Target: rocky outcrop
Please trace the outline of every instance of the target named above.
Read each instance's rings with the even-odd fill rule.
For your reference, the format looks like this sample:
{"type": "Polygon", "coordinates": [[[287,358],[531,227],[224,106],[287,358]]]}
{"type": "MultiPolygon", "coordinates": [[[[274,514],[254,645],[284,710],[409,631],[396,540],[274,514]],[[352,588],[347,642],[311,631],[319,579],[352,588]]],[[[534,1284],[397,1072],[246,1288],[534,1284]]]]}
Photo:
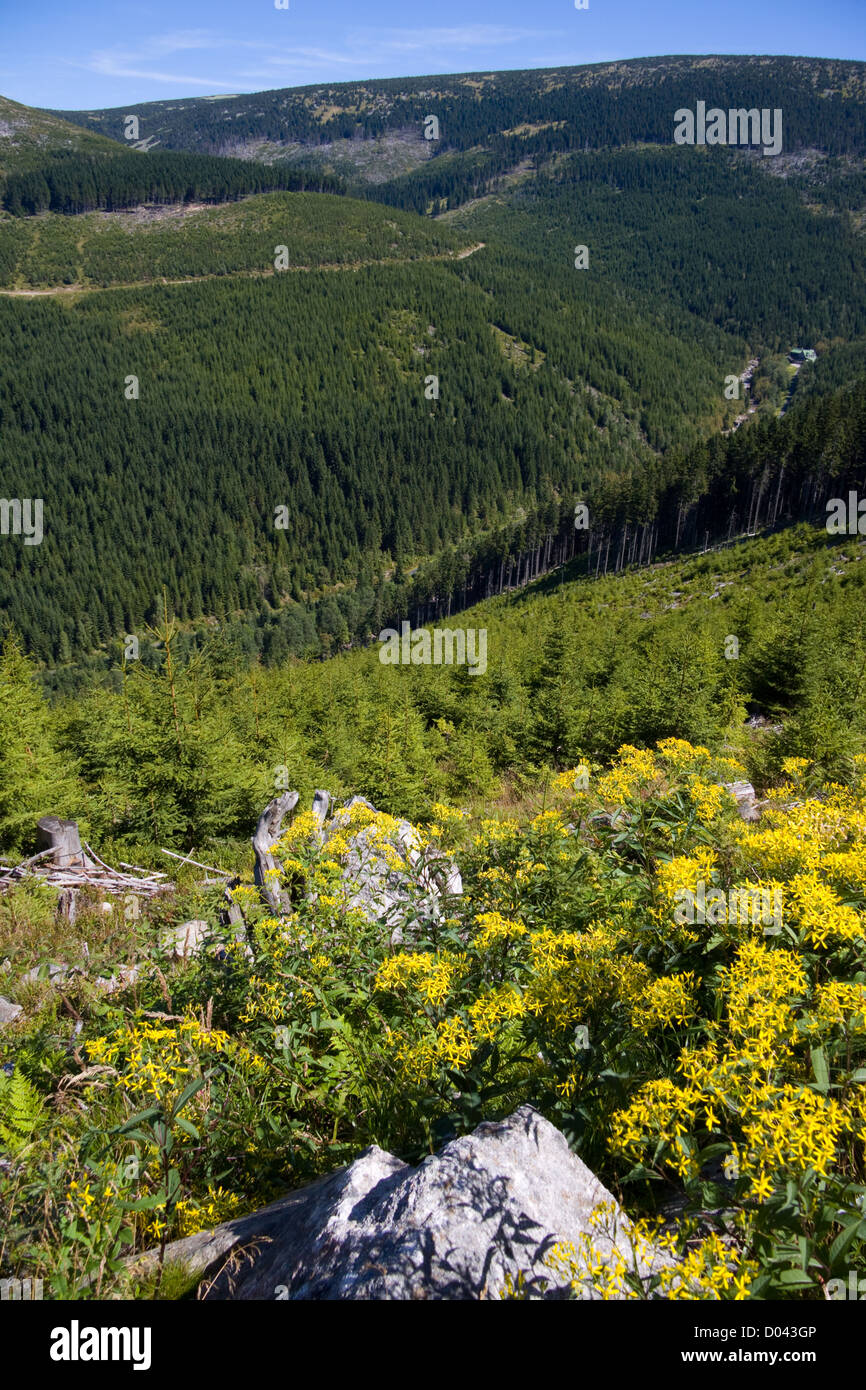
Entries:
{"type": "MultiPolygon", "coordinates": [[[[550,1253],[557,1242],[570,1243],[578,1254],[581,1298],[600,1298],[580,1254],[582,1236],[591,1235],[594,1249],[608,1262],[615,1247],[631,1267],[627,1219],[594,1174],[570,1150],[564,1136],[530,1106],[524,1105],[503,1122],[481,1124],[472,1135],[457,1138],[415,1168],[372,1146],[352,1164],[255,1213],[170,1244],[165,1256],[201,1276],[199,1296],[206,1299],[271,1300],[469,1300],[498,1297],[522,1275],[528,1289],[543,1297],[564,1297],[569,1279],[548,1264],[550,1253]],[[594,1208],[602,1202],[611,1204],[612,1216],[603,1235],[589,1223],[594,1208]]],[[[137,1262],[140,1269],[156,1260],[153,1253],[137,1262]]],[[[654,1269],[670,1260],[653,1254],[654,1269]]],[[[644,1263],[638,1273],[647,1279],[652,1270],[644,1263]]]]}
{"type": "MultiPolygon", "coordinates": [[[[363,910],[368,917],[381,922],[402,942],[404,924],[413,919],[422,923],[440,919],[446,897],[462,895],[462,880],[457,866],[435,850],[423,847],[417,829],[405,820],[400,820],[394,833],[386,839],[406,865],[406,869],[395,869],[388,863],[388,856],[368,829],[362,828],[351,838],[343,869],[343,881],[351,891],[349,906],[363,910]]],[[[338,809],[323,829],[325,845],[335,833],[344,830],[350,819],[352,808],[361,805],[373,812],[375,808],[363,798],[354,797],[342,808],[338,809]]]]}
{"type": "MultiPolygon", "coordinates": [[[[383,836],[379,827],[361,825],[351,834],[343,861],[342,878],[350,907],[363,910],[367,916],[389,929],[396,943],[403,939],[404,924],[411,921],[422,924],[440,920],[447,897],[462,895],[462,881],[458,867],[438,851],[422,844],[418,830],[407,820],[399,820],[393,832],[383,836]],[[405,867],[394,867],[394,851],[405,867]]],[[[278,914],[291,906],[287,891],[279,885],[280,863],[278,853],[284,817],[298,805],[298,793],[291,790],[265,807],[252,842],[256,857],[255,880],[266,902],[278,914]]],[[[325,848],[337,832],[342,836],[351,823],[353,808],[362,807],[376,815],[376,808],[362,797],[354,797],[328,817],[332,799],[326,791],[315,791],[312,809],[318,827],[312,832],[325,848]]]]}

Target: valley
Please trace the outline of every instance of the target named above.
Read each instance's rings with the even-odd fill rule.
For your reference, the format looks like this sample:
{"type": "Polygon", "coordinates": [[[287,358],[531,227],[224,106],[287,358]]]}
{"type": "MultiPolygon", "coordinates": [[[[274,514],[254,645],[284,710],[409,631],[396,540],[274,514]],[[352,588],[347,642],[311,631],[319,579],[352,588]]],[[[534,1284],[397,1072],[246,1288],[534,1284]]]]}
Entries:
{"type": "MultiPolygon", "coordinates": [[[[772,1324],[838,1297],[866,1260],[866,256],[866,63],[830,58],[708,54],[340,82],[143,101],[117,105],[45,110],[0,97],[0,1298],[108,1303],[209,1300],[773,1301],[772,1324]]],[[[174,42],[190,68],[211,39],[199,28],[154,40],[148,63],[174,42]]],[[[115,91],[103,69],[134,58],[99,47],[93,91],[115,91]]]]}

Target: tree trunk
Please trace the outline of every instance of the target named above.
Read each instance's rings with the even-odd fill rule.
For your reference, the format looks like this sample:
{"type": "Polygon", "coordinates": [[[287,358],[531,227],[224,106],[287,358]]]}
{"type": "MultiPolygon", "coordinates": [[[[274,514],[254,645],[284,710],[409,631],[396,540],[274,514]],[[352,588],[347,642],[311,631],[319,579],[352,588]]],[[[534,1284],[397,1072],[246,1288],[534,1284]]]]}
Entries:
{"type": "Polygon", "coordinates": [[[69,820],[62,820],[54,815],[46,815],[37,822],[37,846],[40,851],[53,850],[52,861],[54,867],[60,869],[96,869],[97,865],[84,851],[81,844],[77,822],[69,820]]]}
{"type": "Polygon", "coordinates": [[[280,871],[281,867],[273,852],[274,845],[281,838],[283,818],[298,804],[300,794],[296,791],[283,793],[266,807],[260,818],[252,843],[256,858],[254,880],[268,904],[274,912],[288,911],[292,902],[286,890],[280,888],[275,874],[267,876],[269,871],[280,871]]]}
{"type": "Polygon", "coordinates": [[[67,921],[71,926],[74,923],[77,912],[77,898],[75,889],[65,889],[59,894],[56,910],[57,917],[62,918],[67,921]]]}

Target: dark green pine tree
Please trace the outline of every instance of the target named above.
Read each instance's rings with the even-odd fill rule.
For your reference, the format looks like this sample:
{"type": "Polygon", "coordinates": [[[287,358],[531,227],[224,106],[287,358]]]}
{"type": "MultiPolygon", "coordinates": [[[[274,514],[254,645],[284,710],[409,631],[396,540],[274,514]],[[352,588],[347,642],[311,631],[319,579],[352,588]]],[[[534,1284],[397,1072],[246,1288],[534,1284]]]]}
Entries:
{"type": "Polygon", "coordinates": [[[525,749],[531,760],[541,766],[560,767],[571,754],[573,720],[573,641],[567,627],[568,618],[564,604],[559,604],[544,636],[529,684],[529,708],[525,749]]]}

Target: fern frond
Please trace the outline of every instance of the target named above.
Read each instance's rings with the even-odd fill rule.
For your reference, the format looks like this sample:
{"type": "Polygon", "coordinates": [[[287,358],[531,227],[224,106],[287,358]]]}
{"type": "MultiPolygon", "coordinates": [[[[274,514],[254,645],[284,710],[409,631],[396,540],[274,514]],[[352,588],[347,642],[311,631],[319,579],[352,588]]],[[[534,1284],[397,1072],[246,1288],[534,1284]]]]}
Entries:
{"type": "Polygon", "coordinates": [[[45,1108],[38,1092],[17,1068],[10,1078],[0,1071],[0,1146],[13,1154],[19,1153],[45,1118],[45,1108]]]}

